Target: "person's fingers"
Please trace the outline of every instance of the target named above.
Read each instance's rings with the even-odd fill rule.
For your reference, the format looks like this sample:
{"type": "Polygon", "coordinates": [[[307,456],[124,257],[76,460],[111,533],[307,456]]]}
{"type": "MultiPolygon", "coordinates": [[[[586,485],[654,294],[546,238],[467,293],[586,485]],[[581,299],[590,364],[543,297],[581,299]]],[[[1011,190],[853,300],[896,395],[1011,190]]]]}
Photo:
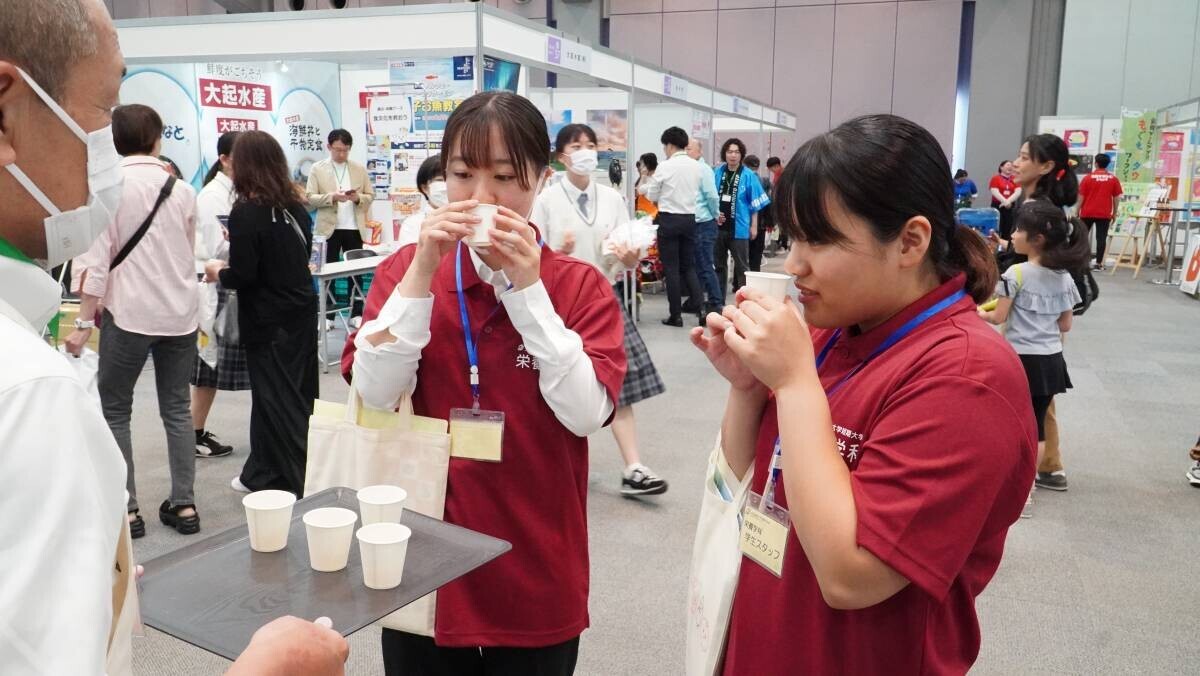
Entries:
{"type": "Polygon", "coordinates": [[[751,319],[757,324],[763,324],[770,318],[771,312],[765,307],[756,301],[747,299],[737,307],[739,311],[751,319]]]}
{"type": "MultiPolygon", "coordinates": [[[[762,330],[760,324],[739,308],[734,309],[731,317],[729,317],[732,326],[741,337],[749,338],[758,335],[762,330]]],[[[728,336],[729,332],[727,327],[725,335],[728,336]]]]}
{"type": "Polygon", "coordinates": [[[315,619],[313,623],[317,625],[328,629],[332,629],[333,625],[331,618],[326,616],[322,616],[315,619]]]}
{"type": "Polygon", "coordinates": [[[726,348],[733,352],[739,359],[744,359],[752,350],[747,339],[742,336],[734,325],[730,325],[723,333],[723,338],[726,348]]]}
{"type": "Polygon", "coordinates": [[[714,312],[710,312],[705,316],[706,325],[712,334],[722,333],[729,325],[728,320],[724,317],[722,313],[714,312]]]}
{"type": "Polygon", "coordinates": [[[753,301],[765,307],[769,307],[765,300],[774,300],[761,291],[757,289],[747,286],[745,286],[738,290],[739,307],[742,301],[753,301]]]}
{"type": "MultiPolygon", "coordinates": [[[[535,243],[537,238],[536,234],[532,226],[531,226],[522,219],[499,213],[495,217],[494,221],[497,229],[518,234],[531,243],[535,243]]],[[[573,241],[574,237],[570,237],[567,241],[573,241]]]]}
{"type": "Polygon", "coordinates": [[[478,200],[471,199],[449,203],[433,211],[431,215],[439,215],[454,212],[464,212],[473,209],[479,205],[478,200]]]}
{"type": "Polygon", "coordinates": [[[475,214],[462,212],[449,212],[444,214],[432,215],[426,221],[432,228],[444,223],[477,224],[482,222],[482,218],[475,214]]]}
{"type": "Polygon", "coordinates": [[[145,574],[145,570],[143,565],[139,564],[135,566],[135,579],[139,579],[145,574]]]}

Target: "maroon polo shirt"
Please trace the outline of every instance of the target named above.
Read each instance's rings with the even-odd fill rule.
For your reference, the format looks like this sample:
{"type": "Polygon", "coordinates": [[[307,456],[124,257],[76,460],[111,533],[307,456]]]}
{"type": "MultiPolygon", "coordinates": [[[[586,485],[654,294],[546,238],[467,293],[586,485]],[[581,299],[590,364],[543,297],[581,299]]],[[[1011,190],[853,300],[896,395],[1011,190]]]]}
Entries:
{"type": "MultiPolygon", "coordinates": [[[[981,638],[974,602],[998,568],[1008,527],[1018,518],[1033,480],[1037,438],[1028,386],[1020,361],[1001,336],[978,317],[971,298],[965,298],[930,319],[870,363],[829,398],[837,447],[849,469],[858,519],[857,542],[912,583],[884,602],[862,610],[834,610],[824,602],[814,573],[792,528],[787,546],[782,579],[743,557],[733,609],[724,673],[728,675],[861,674],[965,674],[977,657],[981,638]]],[[[844,331],[819,373],[827,389],[852,370],[896,328],[964,286],[961,274],[904,310],[883,325],[858,336],[844,331]]],[[[756,449],[753,489],[761,494],[778,429],[776,405],[772,398],[762,421],[756,449]]],[[[813,335],[817,351],[831,338],[832,330],[816,330],[813,335]]],[[[776,502],[788,504],[782,480],[776,490],[776,502]]]]}
{"type": "MultiPolygon", "coordinates": [[[[462,277],[472,329],[476,333],[481,379],[481,408],[506,413],[501,461],[497,463],[451,458],[444,521],[512,542],[512,551],[437,591],[436,644],[451,647],[544,647],[575,638],[588,626],[589,565],[586,508],[588,469],[588,440],[568,431],[540,395],[537,370],[492,286],[481,281],[466,249],[462,248],[462,277]]],[[[542,248],[541,278],[553,305],[567,327],[581,336],[584,351],[613,402],[617,402],[626,368],[623,340],[623,319],[611,288],[595,266],[542,248]]],[[[431,341],[422,352],[413,404],[415,414],[448,420],[451,408],[471,407],[472,395],[468,380],[468,362],[456,290],[454,252],[443,258],[432,284],[431,341]]],[[[364,310],[363,323],[374,319],[412,262],[417,247],[411,244],[391,256],[376,269],[364,310]]],[[[352,336],[342,354],[342,373],[349,378],[355,353],[352,336]]]]}

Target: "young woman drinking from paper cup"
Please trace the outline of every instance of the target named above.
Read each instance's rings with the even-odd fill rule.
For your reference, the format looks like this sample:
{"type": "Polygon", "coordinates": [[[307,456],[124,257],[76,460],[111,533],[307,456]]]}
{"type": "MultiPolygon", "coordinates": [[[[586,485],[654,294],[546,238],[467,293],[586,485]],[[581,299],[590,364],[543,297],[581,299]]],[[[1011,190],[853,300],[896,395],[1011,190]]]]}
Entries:
{"type": "Polygon", "coordinates": [[[1008,527],[1017,519],[1033,476],[1037,434],[1021,363],[1002,338],[976,315],[975,304],[991,296],[997,274],[985,241],[954,221],[952,176],[940,145],[925,129],[896,116],[876,115],[857,118],[804,144],[785,168],[776,191],[776,218],[794,241],[786,262],[805,310],[749,287],[738,292],[737,305],[707,316],[707,329],[694,329],[692,339],[731,385],[722,428],[722,449],[732,484],[750,481],[740,534],[742,556],[724,663],[724,674],[935,674],[967,672],[977,656],[981,639],[973,602],[997,569],[1008,527]]]}
{"type": "Polygon", "coordinates": [[[595,267],[542,247],[540,231],[526,219],[548,175],[550,148],[543,116],[529,101],[508,92],[488,92],[468,98],[449,118],[444,136],[443,157],[449,203],[429,213],[417,244],[405,247],[379,266],[366,304],[363,326],[344,351],[343,368],[369,408],[391,409],[410,393],[415,414],[450,420],[452,447],[444,520],[512,542],[511,552],[438,591],[435,638],[383,630],[384,665],[388,674],[571,674],[574,668],[580,634],[587,626],[588,561],[586,517],[587,437],[611,419],[625,373],[621,315],[608,283],[595,267]],[[486,218],[493,226],[480,234],[486,218]]]}

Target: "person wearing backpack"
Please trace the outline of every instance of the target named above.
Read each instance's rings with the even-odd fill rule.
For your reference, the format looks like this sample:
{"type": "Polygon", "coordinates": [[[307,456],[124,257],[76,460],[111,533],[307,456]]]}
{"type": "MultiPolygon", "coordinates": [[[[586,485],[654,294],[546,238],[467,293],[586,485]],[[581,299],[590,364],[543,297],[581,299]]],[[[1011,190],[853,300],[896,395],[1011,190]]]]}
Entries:
{"type": "Polygon", "coordinates": [[[116,107],[112,116],[113,139],[124,178],[121,203],[113,220],[86,254],[75,259],[75,269],[80,272],[81,307],[75,330],[65,340],[68,353],[79,355],[95,328],[97,311],[101,309],[98,387],[105,419],[127,463],[128,512],[131,538],[143,537],[146,531],[135,488],[134,460],[130,427],[135,386],[149,355],[153,360],[159,410],[166,432],[171,480],[170,496],[159,506],[159,521],[185,535],[200,532],[200,523],[194,500],[195,456],[189,385],[196,354],[198,315],[194,254],[196,194],[192,187],[168,175],[158,158],[164,126],[159,114],[147,106],[135,104],[116,107]]]}
{"type": "Polygon", "coordinates": [[[230,248],[228,262],[213,259],[206,264],[206,279],[238,292],[238,320],[241,343],[246,346],[248,370],[251,384],[250,454],[239,476],[232,479],[230,486],[241,493],[275,488],[303,495],[307,448],[308,420],[318,395],[316,297],[308,264],[312,245],[312,222],[289,180],[286,159],[277,141],[264,131],[244,131],[233,148],[233,185],[238,198],[229,215],[230,248]]]}

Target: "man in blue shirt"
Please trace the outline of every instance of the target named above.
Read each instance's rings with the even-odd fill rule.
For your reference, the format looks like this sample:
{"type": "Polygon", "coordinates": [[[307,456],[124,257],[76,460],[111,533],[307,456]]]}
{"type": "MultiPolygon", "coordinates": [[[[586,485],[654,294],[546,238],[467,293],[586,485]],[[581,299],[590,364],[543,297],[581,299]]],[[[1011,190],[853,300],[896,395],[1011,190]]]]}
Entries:
{"type": "MultiPolygon", "coordinates": [[[[695,263],[700,283],[707,296],[707,303],[704,298],[690,299],[684,304],[685,310],[703,309],[701,323],[708,312],[720,312],[724,298],[721,285],[718,281],[714,265],[714,251],[718,228],[717,224],[718,198],[714,179],[702,182],[695,209],[696,231],[695,263]]],[[[688,156],[702,164],[706,168],[710,168],[703,158],[702,144],[700,140],[691,138],[686,150],[688,156]]]]}
{"type": "Polygon", "coordinates": [[[715,251],[715,268],[723,304],[728,276],[728,259],[732,254],[734,261],[733,291],[745,286],[745,273],[748,267],[749,243],[757,234],[758,212],[770,204],[770,198],[763,190],[757,175],[743,164],[746,153],[745,145],[739,139],[731,138],[722,145],[721,156],[725,162],[715,169],[714,174],[719,196],[719,207],[717,217],[718,230],[715,251]]]}

